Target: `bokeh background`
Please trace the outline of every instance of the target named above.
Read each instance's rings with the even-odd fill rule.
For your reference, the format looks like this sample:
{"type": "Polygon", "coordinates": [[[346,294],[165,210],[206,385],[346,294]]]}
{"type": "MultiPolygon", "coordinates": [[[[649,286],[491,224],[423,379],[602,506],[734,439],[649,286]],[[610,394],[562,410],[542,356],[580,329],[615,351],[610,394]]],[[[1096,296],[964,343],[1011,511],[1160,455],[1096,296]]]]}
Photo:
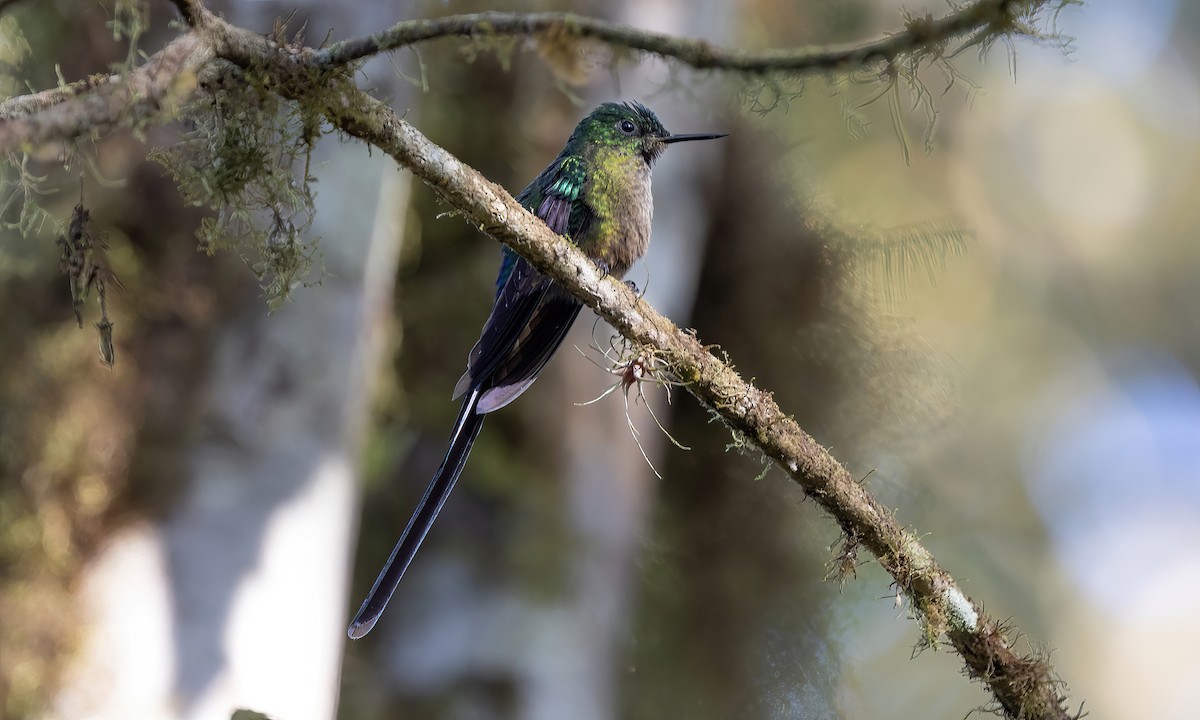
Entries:
{"type": "MultiPolygon", "coordinates": [[[[348,643],[343,630],[434,469],[456,408],[448,397],[487,311],[498,251],[380,154],[327,136],[315,154],[320,272],[270,316],[256,277],[237,253],[197,254],[193,233],[207,210],[187,206],[146,147],[170,145],[180,128],[164,126],[81,144],[64,168],[42,156],[28,170],[45,174],[47,220],[28,235],[0,230],[0,713],[9,718],[221,718],[247,707],[277,718],[960,718],[989,701],[950,651],[918,648],[919,631],[878,565],[864,561],[849,584],[827,581],[837,528],[779,472],[767,472],[684,394],[645,387],[647,400],[683,450],[670,443],[634,395],[578,407],[614,383],[597,351],[612,335],[585,313],[558,359],[523,399],[489,421],[460,485],[379,626],[366,640],[348,643]],[[118,362],[111,372],[97,360],[93,308],[77,329],[53,240],[77,200],[82,191],[126,291],[111,298],[118,362]],[[626,412],[656,473],[632,441],[626,412]]],[[[592,52],[581,62],[552,43],[431,44],[370,62],[359,76],[429,137],[515,192],[554,156],[580,116],[602,99],[641,99],[675,131],[730,131],[724,142],[673,147],[656,168],[655,236],[650,256],[629,274],[657,307],[723,350],[884,499],[990,613],[1022,628],[1021,650],[1048,652],[1071,697],[1094,717],[1184,720],[1200,716],[1200,426],[1200,80],[1200,4],[1099,0],[1062,12],[1056,28],[1071,44],[1020,42],[954,58],[955,80],[935,68],[925,74],[937,121],[908,87],[890,95],[871,77],[755,82],[592,52]]],[[[606,3],[346,2],[216,2],[229,20],[263,32],[289,13],[310,42],[365,34],[403,18],[491,9],[568,10],[747,48],[860,41],[900,27],[899,1],[662,0],[606,3]]],[[[8,8],[32,50],[5,92],[83,77],[127,57],[112,35],[112,4],[53,0],[8,8]]],[[[172,37],[168,3],[150,2],[149,52],[172,37]]],[[[945,2],[905,3],[912,14],[947,12],[945,2]]]]}

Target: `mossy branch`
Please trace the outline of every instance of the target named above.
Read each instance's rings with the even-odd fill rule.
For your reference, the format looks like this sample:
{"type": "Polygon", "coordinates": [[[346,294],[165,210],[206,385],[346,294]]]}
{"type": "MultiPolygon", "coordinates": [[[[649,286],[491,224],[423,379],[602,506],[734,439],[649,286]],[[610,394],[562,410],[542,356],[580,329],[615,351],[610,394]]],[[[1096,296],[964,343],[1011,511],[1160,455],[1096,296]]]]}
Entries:
{"type": "Polygon", "coordinates": [[[514,13],[492,12],[403,21],[382,32],[366,37],[338,42],[316,52],[314,60],[321,67],[337,66],[385,51],[440,38],[537,37],[542,35],[597,41],[605,45],[650,53],[656,56],[673,59],[697,69],[729,71],[745,73],[782,73],[801,74],[828,70],[851,71],[878,61],[888,62],[914,51],[942,46],[954,40],[970,38],[981,33],[1003,33],[1017,30],[1016,20],[1047,3],[1036,0],[981,0],[963,6],[940,18],[909,18],[904,29],[872,42],[750,52],[720,47],[705,41],[663,34],[567,13],[514,13]]]}
{"type": "Polygon", "coordinates": [[[0,152],[16,152],[55,142],[67,142],[88,133],[101,133],[119,125],[152,120],[180,105],[194,93],[199,72],[215,58],[213,44],[197,33],[188,33],[171,42],[141,66],[124,76],[98,76],[70,85],[27,96],[18,96],[0,104],[0,152]]]}
{"type": "MultiPolygon", "coordinates": [[[[1004,36],[1041,37],[1032,20],[1047,9],[1058,10],[1079,0],[979,0],[960,6],[941,18],[906,16],[904,29],[872,42],[750,52],[720,47],[706,41],[672,36],[567,13],[483,13],[404,21],[372,36],[343,41],[306,53],[306,68],[330,70],[379,53],[440,38],[547,37],[595,41],[608,46],[636,50],[677,61],[697,69],[755,74],[802,74],[833,71],[848,73],[895,61],[902,56],[930,54],[947,57],[975,44],[984,47],[1004,36]],[[959,47],[947,53],[950,42],[962,41],[959,47]]],[[[73,139],[83,133],[90,112],[97,120],[87,130],[102,130],[129,116],[144,114],[173,90],[155,81],[182,61],[181,71],[212,60],[210,56],[176,57],[186,48],[179,46],[180,38],[124,79],[117,76],[95,76],[66,86],[0,102],[0,152],[11,152],[39,142],[73,139]],[[87,95],[89,106],[70,101],[87,95]],[[108,87],[111,92],[87,93],[108,87]]],[[[211,15],[198,0],[171,0],[188,24],[198,31],[211,26],[211,15]]],[[[216,53],[236,62],[241,54],[235,46],[216,53]]]]}
{"type": "Polygon", "coordinates": [[[680,329],[618,281],[603,274],[576,246],[554,234],[546,225],[519,205],[507,192],[427,139],[386,105],[360,93],[345,96],[342,107],[331,107],[329,119],[340,129],[383,150],[425,182],[482,231],[513,248],[598,313],[635,344],[652,347],[684,387],[734,431],[773,460],[834,518],[845,533],[875,555],[916,610],[927,637],[944,637],[964,657],[969,675],[984,682],[1009,718],[1069,718],[1060,684],[1045,657],[1018,655],[1010,645],[1010,632],[971,601],[911,531],[907,531],[838,461],[779,408],[771,394],[742,379],[732,367],[709,352],[694,333],[680,329]]]}
{"type": "MultiPolygon", "coordinates": [[[[1007,717],[1026,719],[1070,719],[1061,683],[1044,655],[1020,655],[1012,648],[1013,629],[984,614],[918,540],[831,455],[776,404],[771,394],[745,381],[731,366],[708,351],[693,332],[681,330],[619,282],[603,274],[581,251],[520,206],[511,195],[431,141],[384,104],[359,90],[340,65],[376,52],[433,37],[495,33],[497,18],[509,18],[508,34],[532,34],[551,27],[538,22],[565,24],[570,16],[480,15],[431,21],[441,34],[396,28],[419,26],[405,23],[374,37],[317,50],[264,37],[231,25],[211,14],[197,0],[174,0],[193,29],[123,79],[64,97],[37,111],[37,101],[23,100],[19,117],[10,117],[13,100],[0,105],[1,151],[102,130],[126,118],[159,119],[162,100],[196,84],[182,81],[203,69],[233,83],[249,81],[284,97],[317,108],[336,129],[381,149],[435,190],[473,225],[519,252],[640,346],[651,347],[669,372],[746,443],[752,444],[794,479],[843,529],[847,548],[866,547],[892,576],[896,587],[912,604],[924,638],[934,643],[944,638],[964,659],[968,675],[983,682],[1007,717]],[[217,57],[241,67],[212,65],[217,57]]],[[[910,21],[905,31],[873,44],[834,49],[746,54],[579,18],[569,18],[573,28],[590,28],[588,37],[673,57],[698,67],[754,72],[841,69],[963,37],[975,43],[982,33],[1012,33],[1015,19],[1059,2],[979,0],[938,21],[910,21]]]]}

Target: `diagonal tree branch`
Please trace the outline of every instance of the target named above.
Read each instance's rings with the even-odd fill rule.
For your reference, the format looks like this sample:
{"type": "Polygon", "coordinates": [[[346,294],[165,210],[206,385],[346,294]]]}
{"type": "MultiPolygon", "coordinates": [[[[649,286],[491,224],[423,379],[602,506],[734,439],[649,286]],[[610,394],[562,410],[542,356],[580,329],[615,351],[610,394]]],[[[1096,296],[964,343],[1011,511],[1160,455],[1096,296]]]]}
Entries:
{"type": "Polygon", "coordinates": [[[1045,657],[1019,655],[1012,649],[1006,628],[971,601],[923,545],[828,452],[779,408],[770,394],[745,381],[731,367],[708,351],[694,334],[680,329],[615,279],[606,276],[575,246],[555,234],[502,189],[434,144],[382,103],[360,93],[343,95],[341,107],[330,106],[329,118],[336,127],[383,150],[438,192],[473,225],[516,250],[612,324],[625,337],[653,352],[703,405],[718,416],[742,440],[764,452],[838,522],[850,544],[868,548],[916,608],[927,638],[935,640],[943,635],[965,660],[969,676],[983,681],[1010,718],[1069,718],[1059,683],[1045,657]]]}
{"type": "MultiPolygon", "coordinates": [[[[383,49],[373,40],[373,50],[348,46],[336,53],[281,45],[217,18],[195,0],[174,0],[194,30],[173,42],[121,81],[107,81],[77,97],[60,89],[47,100],[24,100],[20,117],[11,117],[12,101],[0,105],[1,151],[66,140],[129,120],[161,121],[161,106],[193,94],[199,71],[223,72],[229,82],[239,82],[236,72],[212,65],[213,58],[225,59],[268,80],[268,87],[286,98],[312,103],[318,97],[323,113],[335,128],[381,149],[433,188],[477,228],[514,248],[654,357],[742,441],[761,450],[803,488],[842,528],[848,548],[865,547],[878,559],[913,606],[928,642],[944,638],[964,659],[968,675],[983,682],[1008,717],[1069,719],[1059,681],[1044,656],[1017,654],[1010,645],[1013,634],[969,599],[912,532],[906,530],[838,461],[779,408],[769,393],[750,384],[703,346],[694,334],[680,329],[615,280],[606,276],[572,244],[554,233],[503,190],[429,140],[387,106],[357,88],[346,72],[330,71],[333,66],[383,49]]],[[[968,7],[995,14],[1046,3],[982,0],[968,7]]],[[[848,53],[843,63],[867,62],[871,57],[888,58],[887,50],[848,53]]],[[[981,26],[953,26],[951,37],[993,26],[993,15],[981,26]]],[[[757,71],[751,66],[695,65],[757,71]]]]}

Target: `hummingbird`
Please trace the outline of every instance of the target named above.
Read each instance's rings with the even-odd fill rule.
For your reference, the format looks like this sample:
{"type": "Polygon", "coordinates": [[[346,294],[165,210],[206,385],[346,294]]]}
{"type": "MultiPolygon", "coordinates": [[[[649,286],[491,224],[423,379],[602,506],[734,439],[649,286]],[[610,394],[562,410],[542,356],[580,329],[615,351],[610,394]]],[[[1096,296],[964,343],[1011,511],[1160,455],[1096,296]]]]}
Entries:
{"type": "MultiPolygon", "coordinates": [[[[453,399],[463,398],[443,460],[348,630],[349,638],[362,638],[374,627],[461,474],[486,415],[506,406],[527,390],[562,343],[583,304],[509,248],[503,247],[491,313],[468,357],[467,368],[455,387],[453,399]]],[[[576,244],[604,272],[619,278],[648,250],[652,214],[651,169],[670,143],[724,138],[725,133],[671,134],[649,108],[637,102],[603,103],[579,122],[561,152],[515,199],[554,230],[576,244]]]]}

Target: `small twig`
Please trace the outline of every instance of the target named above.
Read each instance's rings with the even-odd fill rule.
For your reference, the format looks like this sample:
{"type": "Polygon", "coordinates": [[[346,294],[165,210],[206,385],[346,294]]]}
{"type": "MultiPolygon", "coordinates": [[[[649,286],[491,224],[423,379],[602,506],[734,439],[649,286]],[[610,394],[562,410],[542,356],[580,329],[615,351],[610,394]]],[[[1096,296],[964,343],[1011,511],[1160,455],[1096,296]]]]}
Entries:
{"type": "Polygon", "coordinates": [[[648,373],[652,379],[648,381],[664,386],[669,404],[671,380],[660,380],[654,364],[657,359],[652,355],[648,360],[646,354],[639,354],[631,359],[623,361],[611,358],[608,352],[601,350],[602,354],[614,364],[605,368],[581,350],[579,351],[586,359],[611,374],[618,376],[618,380],[596,397],[589,401],[574,403],[578,407],[585,407],[599,402],[610,395],[618,389],[622,390],[626,420],[631,436],[648,466],[658,479],[663,480],[662,476],[654,466],[640,440],[640,433],[633,422],[630,412],[629,391],[631,387],[636,386],[635,407],[639,399],[659,429],[678,449],[691,450],[674,438],[659,419],[644,394],[642,385],[648,373]]]}

